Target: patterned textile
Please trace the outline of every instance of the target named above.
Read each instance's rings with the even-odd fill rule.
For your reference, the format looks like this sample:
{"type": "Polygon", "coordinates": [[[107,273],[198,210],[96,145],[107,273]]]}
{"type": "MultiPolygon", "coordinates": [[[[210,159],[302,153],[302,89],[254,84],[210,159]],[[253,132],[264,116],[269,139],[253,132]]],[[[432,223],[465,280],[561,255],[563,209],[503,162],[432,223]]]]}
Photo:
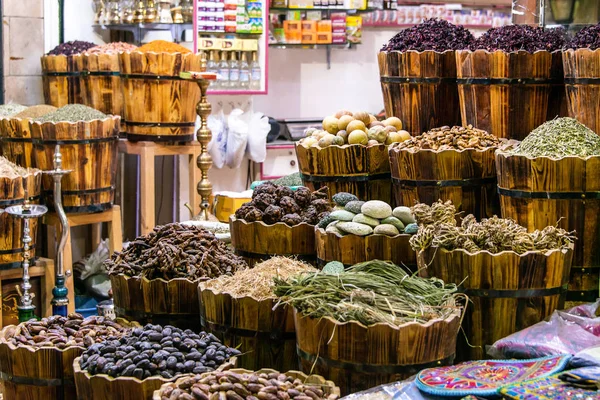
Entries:
{"type": "Polygon", "coordinates": [[[578,387],[586,389],[597,390],[600,388],[600,367],[587,367],[585,368],[581,368],[568,371],[565,371],[559,375],[559,379],[571,385],[571,386],[578,387]]]}
{"type": "Polygon", "coordinates": [[[495,395],[498,389],[509,384],[548,376],[563,370],[568,362],[571,355],[560,355],[528,360],[484,360],[467,362],[457,365],[423,370],[417,376],[415,382],[418,388],[423,392],[439,396],[451,396],[456,397],[472,395],[478,396],[495,395]]]}
{"type": "Polygon", "coordinates": [[[549,377],[542,378],[520,383],[503,388],[499,391],[506,399],[519,400],[600,400],[600,392],[593,390],[575,388],[564,382],[559,379],[560,373],[549,377]]]}

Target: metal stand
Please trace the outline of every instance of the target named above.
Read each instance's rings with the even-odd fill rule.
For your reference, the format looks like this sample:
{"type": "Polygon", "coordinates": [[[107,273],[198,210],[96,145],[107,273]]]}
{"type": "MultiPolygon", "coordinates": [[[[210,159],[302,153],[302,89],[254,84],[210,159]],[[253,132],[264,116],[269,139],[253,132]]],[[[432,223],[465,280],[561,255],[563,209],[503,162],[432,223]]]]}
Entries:
{"type": "Polygon", "coordinates": [[[30,205],[26,198],[24,205],[12,206],[5,209],[5,212],[17,218],[23,219],[24,223],[23,234],[23,280],[21,286],[22,291],[19,303],[17,306],[19,322],[25,322],[35,317],[35,307],[33,304],[33,296],[28,292],[31,288],[29,270],[30,253],[29,252],[32,239],[30,235],[30,220],[33,218],[39,218],[49,211],[46,206],[40,205],[30,205]]]}
{"type": "Polygon", "coordinates": [[[60,146],[56,144],[54,156],[54,170],[50,171],[44,171],[44,173],[52,176],[54,183],[53,195],[55,210],[61,225],[60,238],[57,246],[55,264],[56,271],[55,286],[52,291],[53,297],[51,303],[52,303],[53,315],[67,316],[68,298],[68,290],[65,286],[65,282],[68,277],[64,270],[64,260],[63,256],[69,228],[67,217],[62,205],[62,196],[61,181],[63,176],[73,171],[62,169],[62,156],[60,152],[60,146]]]}

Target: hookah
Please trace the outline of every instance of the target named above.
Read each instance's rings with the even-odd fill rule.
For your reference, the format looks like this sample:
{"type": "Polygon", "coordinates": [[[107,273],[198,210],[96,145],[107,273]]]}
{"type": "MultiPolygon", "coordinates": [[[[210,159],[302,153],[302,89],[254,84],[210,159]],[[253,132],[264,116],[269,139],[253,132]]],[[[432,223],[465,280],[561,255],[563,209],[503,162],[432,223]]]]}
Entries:
{"type": "Polygon", "coordinates": [[[19,322],[26,322],[35,317],[35,305],[33,305],[33,295],[28,292],[32,287],[30,283],[29,269],[30,263],[30,244],[32,241],[30,234],[30,220],[34,218],[39,218],[48,212],[48,208],[42,205],[31,205],[27,196],[27,192],[25,189],[25,201],[23,205],[17,205],[6,208],[5,212],[16,218],[23,219],[24,226],[23,229],[23,260],[22,265],[23,271],[23,275],[20,294],[20,300],[17,306],[19,322]]]}
{"type": "Polygon", "coordinates": [[[69,231],[68,221],[62,203],[62,193],[61,182],[64,175],[73,171],[69,170],[62,170],[62,156],[60,152],[60,145],[56,145],[53,162],[54,162],[54,170],[48,171],[44,171],[45,174],[52,176],[54,184],[53,191],[54,206],[61,225],[60,238],[57,245],[55,262],[56,266],[55,286],[52,291],[53,297],[51,302],[53,315],[67,316],[68,301],[68,290],[65,286],[65,281],[70,275],[70,271],[64,272],[63,255],[64,249],[69,231]]]}

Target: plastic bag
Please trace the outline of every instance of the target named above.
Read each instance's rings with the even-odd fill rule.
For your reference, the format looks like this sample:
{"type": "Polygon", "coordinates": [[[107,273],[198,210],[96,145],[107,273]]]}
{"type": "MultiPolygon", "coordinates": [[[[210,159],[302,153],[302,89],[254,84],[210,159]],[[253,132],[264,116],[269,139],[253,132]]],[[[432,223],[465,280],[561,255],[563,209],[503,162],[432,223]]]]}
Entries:
{"type": "Polygon", "coordinates": [[[217,115],[210,115],[207,119],[207,127],[211,130],[212,138],[207,147],[207,149],[212,158],[213,164],[214,167],[220,169],[224,167],[227,153],[227,145],[228,129],[225,117],[222,110],[217,115]]]}
{"type": "Polygon", "coordinates": [[[227,137],[226,159],[225,164],[230,168],[234,169],[239,168],[243,160],[248,138],[248,134],[249,124],[248,126],[249,115],[240,109],[233,109],[228,118],[229,131],[227,137]]]}
{"type": "Polygon", "coordinates": [[[271,129],[271,126],[268,118],[261,113],[254,113],[250,116],[249,127],[248,142],[246,151],[250,159],[255,162],[260,163],[264,162],[266,158],[266,147],[267,137],[271,129]]]}
{"type": "Polygon", "coordinates": [[[108,291],[110,290],[111,286],[110,280],[103,266],[103,262],[110,256],[108,244],[110,242],[106,239],[101,241],[97,249],[84,261],[82,266],[80,269],[80,279],[82,280],[87,291],[90,295],[96,298],[108,298],[108,291]]]}
{"type": "Polygon", "coordinates": [[[570,361],[570,365],[575,368],[583,367],[600,366],[600,346],[596,346],[594,347],[588,348],[576,353],[570,361]]]}

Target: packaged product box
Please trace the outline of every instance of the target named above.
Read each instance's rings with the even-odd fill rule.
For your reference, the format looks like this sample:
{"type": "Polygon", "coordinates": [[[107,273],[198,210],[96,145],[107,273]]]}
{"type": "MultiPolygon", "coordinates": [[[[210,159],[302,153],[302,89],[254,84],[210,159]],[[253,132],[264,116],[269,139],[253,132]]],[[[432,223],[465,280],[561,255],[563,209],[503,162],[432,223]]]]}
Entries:
{"type": "Polygon", "coordinates": [[[347,38],[346,33],[332,33],[332,44],[346,44],[347,42],[347,38]]]}
{"type": "Polygon", "coordinates": [[[293,21],[301,21],[302,19],[302,13],[299,11],[288,11],[286,15],[286,20],[293,21]]]}
{"type": "Polygon", "coordinates": [[[231,39],[225,38],[227,39],[221,39],[222,43],[222,50],[230,50],[235,51],[242,50],[242,45],[239,39],[231,39]]]}
{"type": "Polygon", "coordinates": [[[301,28],[303,33],[306,32],[315,32],[317,31],[316,26],[317,26],[317,22],[315,21],[303,20],[305,21],[301,21],[301,28]]]}
{"type": "Polygon", "coordinates": [[[270,7],[273,8],[287,8],[288,6],[288,1],[286,0],[272,0],[270,4],[270,7]]]}
{"type": "Polygon", "coordinates": [[[303,44],[316,44],[317,42],[317,32],[303,31],[302,34],[302,38],[301,40],[303,44]]]}
{"type": "Polygon", "coordinates": [[[222,39],[218,38],[199,38],[198,43],[198,49],[201,50],[222,50],[223,46],[222,39]]]}
{"type": "Polygon", "coordinates": [[[332,41],[332,33],[328,32],[317,32],[317,38],[316,40],[317,44],[330,44],[332,41]]]}
{"type": "Polygon", "coordinates": [[[321,11],[306,11],[306,16],[305,20],[315,21],[319,21],[323,19],[323,16],[321,11]]]}
{"type": "Polygon", "coordinates": [[[239,39],[243,51],[258,51],[258,40],[256,39],[239,39]]]}
{"type": "Polygon", "coordinates": [[[261,34],[263,31],[263,23],[262,18],[250,18],[249,25],[250,23],[250,33],[255,34],[261,34]]]}
{"type": "Polygon", "coordinates": [[[323,20],[317,22],[317,32],[332,32],[332,25],[331,20],[323,20]]]}
{"type": "Polygon", "coordinates": [[[293,21],[285,20],[284,23],[284,28],[286,43],[301,43],[302,38],[301,33],[301,21],[293,21]]]}
{"type": "Polygon", "coordinates": [[[346,28],[347,26],[346,34],[348,42],[353,43],[361,43],[362,39],[362,16],[348,16],[346,22],[347,23],[346,28]]]}

